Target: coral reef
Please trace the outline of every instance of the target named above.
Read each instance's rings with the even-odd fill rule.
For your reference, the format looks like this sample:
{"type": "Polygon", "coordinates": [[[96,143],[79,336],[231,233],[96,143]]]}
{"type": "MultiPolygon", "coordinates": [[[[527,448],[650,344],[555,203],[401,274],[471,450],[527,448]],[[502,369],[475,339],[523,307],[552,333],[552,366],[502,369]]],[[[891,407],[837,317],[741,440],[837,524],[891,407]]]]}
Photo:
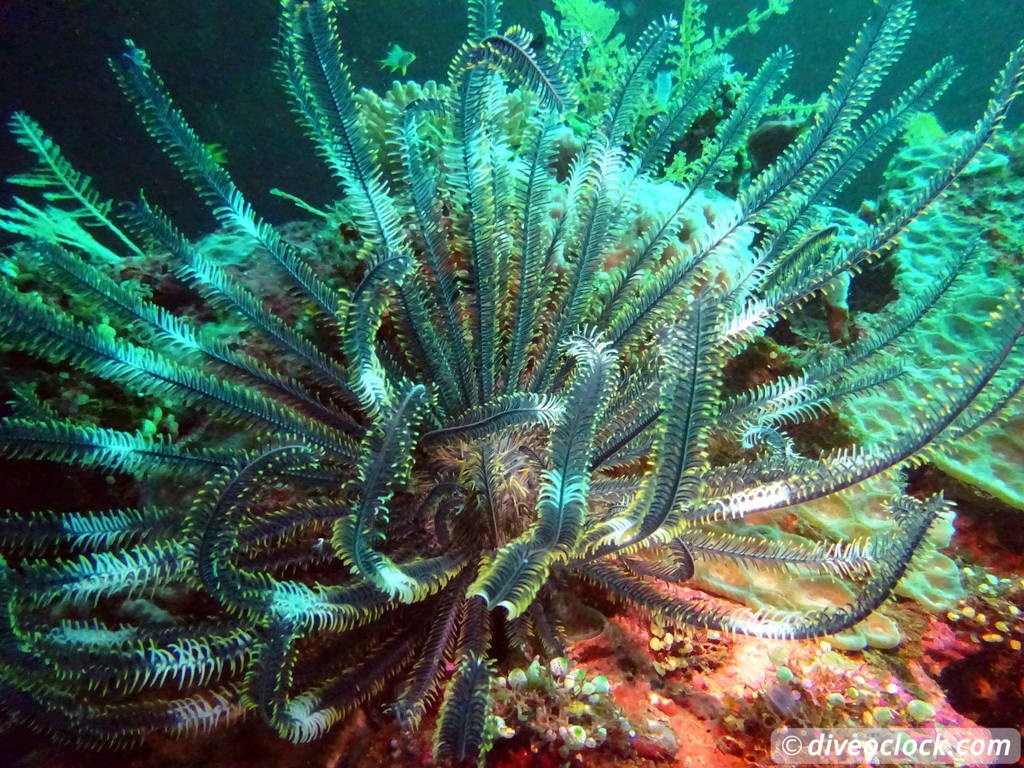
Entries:
{"type": "MultiPolygon", "coordinates": [[[[719,38],[697,44],[702,3],[690,3],[684,23],[655,19],[628,51],[612,37],[615,20],[599,2],[559,2],[542,51],[523,28],[501,31],[498,0],[470,0],[469,33],[444,84],[397,84],[385,97],[353,89],[340,47],[335,2],[283,0],[280,43],[283,77],[310,138],[340,183],[342,200],[324,212],[286,194],[318,222],[277,229],[254,212],[224,166],[225,154],[198,139],[143,52],[130,42],[113,69],[148,130],[211,207],[223,230],[195,244],[143,196],[123,218],[26,114],[11,118],[16,140],[36,157],[37,170],[11,181],[39,195],[0,212],[0,227],[23,238],[3,263],[0,304],[4,370],[23,372],[0,427],[0,452],[13,462],[51,462],[108,477],[113,488],[49,507],[33,498],[0,516],[0,687],[7,721],[84,746],[161,748],[164,736],[255,726],[297,744],[325,740],[335,763],[347,749],[376,764],[471,763],[494,751],[514,760],[668,761],[704,720],[704,749],[758,760],[737,737],[779,723],[961,723],[912,653],[936,614],[979,615],[944,547],[953,533],[952,506],[941,493],[910,492],[901,473],[1001,421],[1020,398],[1024,320],[1018,271],[998,271],[974,250],[935,249],[916,224],[986,152],[1024,78],[1024,46],[1013,51],[977,124],[936,157],[917,158],[914,184],[890,192],[876,220],[862,223],[833,207],[837,194],[941,96],[955,71],[944,59],[882,109],[867,107],[910,32],[914,15],[908,0],[885,0],[861,31],[809,124],[769,154],[743,154],[776,103],[792,55],[780,49],[750,78],[733,77],[719,38]],[[892,257],[914,287],[870,321],[853,310],[854,277],[882,257],[892,257]],[[828,342],[800,343],[801,333],[820,325],[818,298],[825,305],[828,342]],[[390,716],[378,735],[368,723],[383,698],[390,716]],[[659,68],[670,54],[686,73],[666,79],[659,68]]],[[[977,641],[1009,649],[1020,642],[1006,590],[985,594],[1008,617],[977,641]]],[[[787,2],[750,14],[748,32],[787,2]]]]}
{"type": "Polygon", "coordinates": [[[589,678],[583,668],[572,668],[567,657],[557,657],[545,667],[535,658],[526,670],[514,667],[505,678],[497,678],[492,692],[493,710],[491,727],[498,737],[529,739],[531,752],[535,753],[545,746],[563,759],[601,747],[627,756],[633,752],[633,741],[637,736],[636,727],[626,719],[615,705],[607,678],[600,675],[589,678]]]}
{"type": "MultiPolygon", "coordinates": [[[[930,364],[935,367],[969,350],[983,349],[990,343],[983,329],[972,328],[973,311],[995,308],[992,299],[1024,280],[1024,227],[1017,212],[1024,189],[1024,130],[1019,128],[1000,137],[965,174],[957,190],[941,201],[925,222],[911,228],[897,258],[898,269],[893,286],[902,294],[916,297],[922,284],[922,272],[941,268],[946,244],[953,237],[984,244],[973,257],[974,267],[965,271],[959,289],[951,288],[940,326],[936,323],[928,345],[930,364]]],[[[951,476],[1016,509],[1024,509],[1024,487],[1019,470],[1024,464],[1024,414],[1019,403],[1007,409],[998,424],[933,459],[934,464],[951,476]]],[[[894,157],[886,173],[886,193],[881,206],[899,206],[903,198],[923,182],[921,168],[935,167],[944,148],[954,146],[963,135],[949,135],[932,119],[908,136],[905,147],[894,157]]]]}

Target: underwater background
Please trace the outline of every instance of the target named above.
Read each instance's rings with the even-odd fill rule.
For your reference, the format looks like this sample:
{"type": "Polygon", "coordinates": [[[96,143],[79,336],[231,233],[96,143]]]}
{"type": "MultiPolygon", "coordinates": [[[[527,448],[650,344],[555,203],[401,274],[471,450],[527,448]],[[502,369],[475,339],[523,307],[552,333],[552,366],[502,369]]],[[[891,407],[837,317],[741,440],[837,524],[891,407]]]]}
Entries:
{"type": "Polygon", "coordinates": [[[1024,107],[1024,6],[1019,1],[613,0],[234,0],[0,0],[0,115],[11,129],[0,148],[0,350],[0,763],[21,766],[773,765],[768,738],[776,727],[953,726],[1024,729],[1024,107]],[[737,30],[727,46],[712,45],[719,31],[737,30]]]}
{"type": "MultiPolygon", "coordinates": [[[[241,0],[237,2],[100,0],[96,2],[6,0],[0,7],[0,71],[9,74],[0,81],[0,101],[8,110],[23,109],[44,124],[66,119],[67,113],[89,114],[91,119],[69,122],[60,140],[70,148],[80,147],[93,157],[93,174],[109,168],[110,194],[121,200],[135,192],[132,169],[142,169],[138,177],[164,173],[165,183],[153,189],[199,232],[206,216],[187,191],[178,187],[111,80],[106,61],[129,37],[163,62],[162,73],[184,105],[195,104],[194,119],[202,134],[232,150],[233,172],[250,187],[271,220],[285,220],[291,207],[258,190],[275,185],[309,199],[325,201],[334,190],[321,165],[302,147],[301,132],[287,110],[269,105],[282,90],[275,72],[278,5],[274,0],[241,0]],[[276,156],[273,180],[265,178],[267,151],[276,156]]],[[[986,102],[989,78],[1024,31],[1020,3],[995,0],[929,0],[902,60],[896,64],[888,95],[893,95],[908,74],[950,52],[964,71],[935,109],[941,123],[951,130],[966,127],[986,102]]],[[[346,25],[359,32],[346,37],[355,81],[376,90],[387,87],[395,75],[378,65],[393,42],[418,56],[408,74],[419,81],[443,78],[451,56],[465,36],[465,14],[462,0],[351,3],[346,25]]],[[[832,77],[838,54],[845,50],[872,3],[868,0],[833,3],[793,0],[789,14],[770,18],[757,35],[743,37],[729,48],[739,67],[750,71],[781,44],[793,47],[798,63],[789,85],[799,98],[815,99],[832,77]]],[[[621,12],[618,28],[631,40],[653,17],[679,13],[683,4],[669,0],[608,4],[621,12]]],[[[535,29],[541,11],[552,12],[552,3],[517,0],[504,4],[508,22],[535,29]]],[[[741,2],[711,2],[707,24],[731,28],[742,21],[752,6],[741,2]]],[[[7,147],[0,151],[0,173],[4,178],[20,169],[18,157],[7,147]]],[[[1011,115],[1011,126],[1020,123],[1020,115],[1011,115]]]]}

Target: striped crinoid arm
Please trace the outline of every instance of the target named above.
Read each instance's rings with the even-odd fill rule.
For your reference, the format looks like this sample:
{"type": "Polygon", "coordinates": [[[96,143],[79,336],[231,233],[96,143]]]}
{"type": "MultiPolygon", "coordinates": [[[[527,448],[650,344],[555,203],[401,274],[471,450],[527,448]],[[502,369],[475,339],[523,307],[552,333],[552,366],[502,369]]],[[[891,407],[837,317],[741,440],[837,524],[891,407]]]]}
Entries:
{"type": "Polygon", "coordinates": [[[341,182],[349,205],[362,233],[373,245],[371,265],[393,255],[410,256],[401,218],[378,166],[374,163],[367,148],[353,96],[353,86],[340,46],[335,22],[327,4],[319,0],[304,2],[284,0],[281,43],[286,79],[301,116],[318,148],[341,182]]]}
{"type": "Polygon", "coordinates": [[[696,561],[716,560],[740,563],[746,567],[761,568],[789,573],[800,571],[825,573],[845,577],[863,576],[871,573],[875,562],[875,545],[868,537],[849,541],[812,542],[795,539],[779,541],[753,536],[696,527],[682,533],[678,539],[696,561]]]}
{"type": "Polygon", "coordinates": [[[352,456],[351,439],[344,433],[326,428],[319,422],[253,389],[221,380],[200,369],[137,344],[111,336],[98,327],[88,327],[62,311],[51,309],[22,293],[4,286],[0,288],[0,324],[9,343],[56,360],[66,360],[87,373],[119,384],[129,389],[146,391],[190,407],[202,401],[229,423],[244,422],[282,433],[300,435],[309,442],[341,457],[352,456]]]}
{"type": "Polygon", "coordinates": [[[236,227],[250,236],[263,247],[289,279],[329,318],[333,316],[338,297],[313,271],[292,246],[283,240],[274,227],[257,215],[229,175],[206,145],[201,142],[183,115],[175,106],[144,52],[129,41],[129,47],[123,57],[112,64],[124,91],[136,106],[139,115],[150,134],[160,142],[185,177],[194,183],[223,225],[236,227]]]}
{"type": "Polygon", "coordinates": [[[712,290],[694,299],[686,322],[670,331],[663,353],[664,361],[659,376],[661,387],[657,411],[651,423],[655,443],[650,456],[652,470],[644,474],[642,490],[631,505],[614,518],[596,524],[586,535],[587,545],[601,555],[640,544],[671,522],[677,510],[693,502],[702,492],[701,475],[707,464],[708,441],[719,404],[720,377],[724,359],[718,354],[714,343],[720,332],[721,313],[717,294],[712,290]]]}
{"type": "Polygon", "coordinates": [[[925,403],[908,407],[908,422],[884,445],[856,446],[835,451],[817,460],[798,459],[799,471],[766,482],[753,467],[737,466],[729,479],[682,513],[683,519],[693,523],[722,519],[734,519],[828,496],[895,467],[922,463],[959,436],[993,415],[1015,396],[1021,363],[1024,311],[1020,296],[1009,295],[1003,315],[992,322],[994,336],[1000,340],[999,346],[965,371],[958,363],[953,370],[960,382],[956,387],[944,387],[925,403]]]}
{"type": "Polygon", "coordinates": [[[461,630],[454,654],[456,668],[441,705],[434,737],[434,760],[448,759],[458,763],[477,758],[484,747],[486,719],[491,707],[490,685],[494,667],[487,655],[491,645],[490,616],[483,598],[474,595],[465,601],[461,630]]]}
{"type": "Polygon", "coordinates": [[[784,546],[767,547],[761,542],[735,540],[725,545],[723,540],[703,539],[717,556],[742,561],[763,560],[800,562],[801,567],[817,567],[824,572],[848,576],[861,575],[852,583],[854,598],[848,603],[806,612],[756,612],[723,600],[683,598],[659,588],[641,576],[671,582],[674,574],[636,573],[607,561],[583,563],[573,565],[584,578],[607,590],[611,595],[640,609],[682,625],[763,637],[794,639],[817,637],[836,633],[848,628],[870,615],[887,599],[903,575],[933,522],[949,509],[949,503],[939,495],[924,501],[902,495],[891,502],[894,530],[879,537],[852,545],[824,547],[784,546]]]}
{"type": "Polygon", "coordinates": [[[986,110],[948,158],[943,169],[931,176],[921,189],[900,208],[885,215],[875,226],[813,267],[801,270],[782,283],[769,290],[758,304],[762,317],[784,317],[830,287],[837,278],[846,274],[856,274],[871,262],[892,251],[912,223],[955,186],[961,175],[985,149],[1003,123],[1012,104],[1020,94],[1024,80],[1024,44],[1012,52],[1006,65],[993,85],[991,97],[986,110]]]}
{"type": "MultiPolygon", "coordinates": [[[[202,733],[238,720],[245,714],[235,685],[218,681],[233,674],[245,661],[251,639],[228,623],[189,628],[165,627],[109,626],[96,621],[54,620],[47,610],[39,610],[40,589],[46,590],[45,566],[37,566],[34,572],[12,568],[0,558],[0,622],[2,685],[7,715],[46,731],[95,747],[134,744],[151,732],[186,735],[202,733]],[[134,691],[160,688],[164,697],[130,698],[134,691]],[[193,692],[196,685],[206,685],[205,692],[193,692]]],[[[104,569],[116,559],[112,556],[82,562],[80,566],[104,569]]],[[[111,583],[120,582],[114,569],[105,571],[111,583]]],[[[140,573],[140,567],[120,574],[140,573]]]]}
{"type": "Polygon", "coordinates": [[[489,35],[482,42],[476,53],[481,62],[501,72],[507,80],[524,85],[536,93],[547,108],[559,113],[570,111],[575,105],[571,88],[559,66],[548,57],[532,47],[533,34],[520,27],[512,27],[503,35],[489,35]]]}
{"type": "Polygon", "coordinates": [[[752,184],[743,197],[746,209],[755,214],[765,208],[782,210],[791,191],[806,190],[827,182],[837,171],[836,161],[850,152],[852,148],[846,144],[851,131],[893,63],[899,56],[911,30],[915,13],[909,0],[885,0],[862,28],[822,100],[822,110],[815,118],[813,125],[789,147],[772,167],[752,184]]]}
{"type": "Polygon", "coordinates": [[[536,503],[536,521],[527,531],[501,548],[481,569],[469,592],[484,599],[489,608],[503,607],[512,618],[524,613],[546,582],[551,567],[574,552],[587,521],[587,503],[594,434],[608,401],[618,373],[617,355],[603,341],[581,336],[571,340],[566,349],[578,362],[570,383],[564,412],[551,433],[548,450],[551,467],[545,470],[536,503]]]}

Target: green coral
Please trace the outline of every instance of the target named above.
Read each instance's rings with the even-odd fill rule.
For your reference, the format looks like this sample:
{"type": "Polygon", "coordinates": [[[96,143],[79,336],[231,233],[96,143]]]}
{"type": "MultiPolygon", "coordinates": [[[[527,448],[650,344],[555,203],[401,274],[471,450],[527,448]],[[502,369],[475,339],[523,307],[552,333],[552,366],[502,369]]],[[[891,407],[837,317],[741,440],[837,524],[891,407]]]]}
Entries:
{"type": "Polygon", "coordinates": [[[786,14],[793,0],[769,0],[764,8],[750,8],[744,23],[736,27],[724,29],[715,26],[709,36],[707,32],[706,16],[708,5],[700,0],[684,0],[680,18],[680,41],[676,70],[679,77],[684,79],[692,73],[700,62],[714,55],[722,53],[734,39],[744,34],[755,35],[760,31],[760,26],[772,16],[786,14]]]}
{"type": "Polygon", "coordinates": [[[586,35],[588,45],[606,46],[619,20],[619,13],[605,4],[602,0],[554,0],[555,9],[562,19],[564,28],[572,33],[586,35]]]}
{"type": "MultiPolygon", "coordinates": [[[[1019,138],[1011,132],[997,149],[987,149],[965,173],[960,188],[938,203],[927,219],[911,226],[895,259],[897,270],[893,282],[901,298],[876,316],[864,315],[860,320],[868,327],[892,321],[904,306],[928,302],[936,305],[920,328],[920,340],[912,357],[904,362],[906,373],[894,386],[850,404],[849,420],[865,435],[885,441],[901,423],[889,403],[894,398],[935,398],[937,389],[956,376],[948,370],[969,355],[981,354],[992,346],[988,326],[975,320],[987,314],[997,314],[1024,281],[1024,268],[1016,253],[1024,238],[1019,216],[1014,215],[1020,190],[1024,189],[1024,176],[1013,166],[1024,155],[1019,138]],[[961,275],[935,297],[924,288],[924,276],[943,272],[961,275]],[[965,264],[958,267],[958,255],[948,248],[950,241],[973,244],[965,264]],[[979,234],[992,239],[991,244],[978,240],[979,234]]],[[[1024,510],[1024,484],[1020,480],[1020,463],[1024,457],[1024,419],[1018,397],[985,429],[949,444],[948,448],[929,457],[941,470],[1013,507],[1024,510]]],[[[942,168],[963,138],[963,134],[947,134],[931,115],[925,114],[912,123],[903,148],[891,161],[886,172],[887,192],[881,207],[897,206],[927,185],[925,168],[942,168]]]]}

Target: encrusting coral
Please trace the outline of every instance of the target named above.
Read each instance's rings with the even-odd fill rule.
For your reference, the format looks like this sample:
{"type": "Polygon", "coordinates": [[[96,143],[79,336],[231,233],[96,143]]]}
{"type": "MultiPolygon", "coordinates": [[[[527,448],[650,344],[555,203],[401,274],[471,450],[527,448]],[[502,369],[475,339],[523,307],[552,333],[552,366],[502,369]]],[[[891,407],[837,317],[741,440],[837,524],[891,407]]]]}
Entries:
{"type": "MultiPolygon", "coordinates": [[[[791,372],[730,393],[726,369],[781,321],[894,250],[909,225],[950,189],[995,133],[1021,86],[1024,47],[1013,52],[984,113],[922,185],[872,225],[849,228],[828,204],[946,88],[956,70],[944,59],[882,110],[866,108],[910,31],[914,14],[907,0],[885,0],[861,31],[807,129],[730,199],[715,186],[733,171],[791,65],[786,48],[769,57],[722,116],[696,158],[680,157],[679,142],[705,113],[727,76],[720,56],[693,63],[683,83],[653,82],[665,57],[681,55],[680,27],[669,18],[653,21],[608,77],[598,112],[575,106],[573,81],[585,40],[565,29],[540,52],[520,27],[500,32],[500,1],[470,0],[470,30],[444,85],[399,87],[400,104],[353,94],[328,2],[283,0],[281,70],[303,124],[345,193],[339,216],[352,235],[357,263],[323,263],[261,219],[170,99],[144,52],[132,44],[112,66],[147,128],[234,236],[248,239],[288,286],[268,298],[189,241],[144,197],[123,220],[29,117],[17,113],[11,126],[41,167],[14,182],[44,191],[43,207],[22,199],[0,215],[0,226],[21,235],[0,290],[0,325],[6,350],[37,357],[39,377],[65,368],[111,392],[142,393],[150,428],[134,431],[113,397],[86,420],[69,420],[31,386],[12,387],[13,414],[0,423],[0,449],[10,458],[63,462],[130,479],[137,505],[117,509],[12,511],[0,519],[0,689],[9,717],[88,745],[130,745],[152,734],[206,731],[254,715],[287,740],[312,741],[385,689],[401,724],[415,727],[440,699],[434,738],[435,760],[476,760],[500,730],[491,716],[497,658],[508,648],[559,656],[566,643],[558,622],[565,592],[602,593],[677,625],[776,638],[806,638],[842,632],[872,615],[891,595],[949,503],[939,495],[917,499],[894,486],[883,507],[885,527],[848,541],[774,536],[737,520],[810,503],[924,459],[997,418],[1021,389],[1021,287],[1015,283],[985,311],[991,346],[966,359],[928,396],[894,409],[885,441],[864,437],[819,451],[803,441],[801,426],[840,409],[854,413],[880,395],[900,398],[904,368],[968,256],[955,251],[919,299],[899,305],[884,326],[791,372]],[[776,580],[814,572],[843,584],[845,599],[808,610],[754,609],[679,587],[723,560],[776,580]],[[232,345],[118,274],[118,263],[165,250],[198,311],[219,322],[230,316],[246,330],[232,345]],[[163,412],[175,414],[175,430],[161,428],[163,412]],[[678,185],[661,179],[671,163],[678,185]]],[[[570,753],[593,736],[568,729],[559,738],[570,753]]]]}
{"type": "MultiPolygon", "coordinates": [[[[936,370],[951,364],[955,359],[990,346],[987,328],[973,320],[996,307],[999,295],[1024,281],[1024,229],[1019,202],[1024,194],[1024,129],[1003,133],[962,177],[957,190],[943,199],[927,218],[912,227],[895,259],[897,270],[893,285],[901,294],[920,301],[924,274],[942,269],[948,255],[947,242],[969,241],[980,233],[986,246],[972,253],[956,284],[947,288],[942,315],[935,318],[912,365],[936,370]]],[[[941,470],[1016,509],[1024,509],[1024,484],[1019,473],[1024,461],[1024,410],[1018,399],[993,425],[932,459],[941,470]]],[[[886,170],[886,192],[880,207],[897,206],[925,182],[928,170],[941,163],[942,153],[962,139],[962,134],[946,134],[931,116],[922,117],[886,170]]],[[[851,417],[865,422],[864,428],[884,440],[885,429],[859,413],[851,417]]],[[[930,370],[918,380],[935,379],[930,370]]]]}

